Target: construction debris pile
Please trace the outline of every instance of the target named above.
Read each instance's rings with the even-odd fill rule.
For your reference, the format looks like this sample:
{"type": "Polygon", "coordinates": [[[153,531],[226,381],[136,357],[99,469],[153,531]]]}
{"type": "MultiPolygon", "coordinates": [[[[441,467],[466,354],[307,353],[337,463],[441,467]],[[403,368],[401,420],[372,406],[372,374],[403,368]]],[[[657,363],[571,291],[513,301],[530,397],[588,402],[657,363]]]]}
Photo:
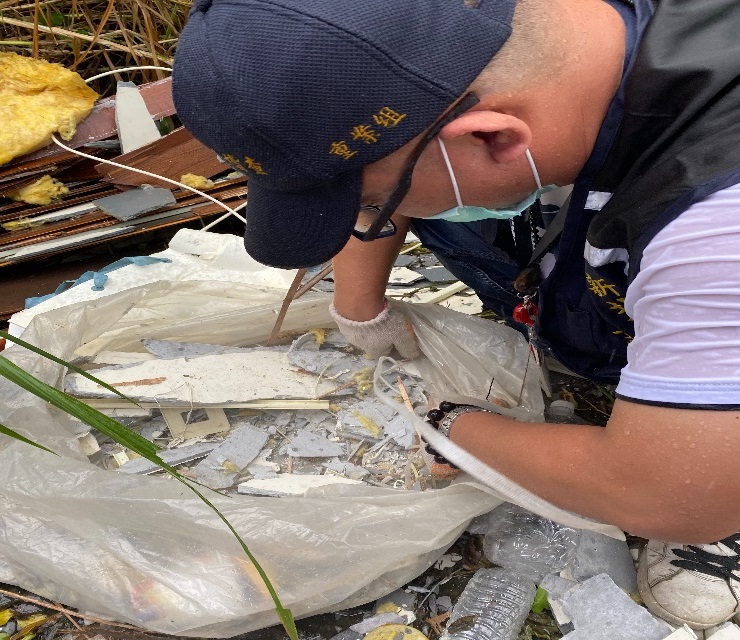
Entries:
{"type": "MultiPolygon", "coordinates": [[[[169,79],[139,86],[119,81],[117,96],[101,100],[92,107],[95,95],[77,75],[57,65],[9,54],[0,54],[1,69],[19,61],[33,69],[23,69],[22,82],[9,82],[0,87],[0,121],[16,123],[0,132],[0,292],[4,293],[2,268],[53,256],[60,256],[103,243],[113,243],[161,229],[196,222],[200,225],[225,209],[204,197],[160,179],[103,163],[108,160],[205,190],[227,206],[236,207],[245,200],[247,177],[234,170],[177,124],[169,79]],[[81,157],[50,142],[53,132],[65,145],[89,156],[81,157]],[[33,91],[33,103],[23,93],[33,91]],[[68,109],[58,107],[63,97],[68,109]],[[43,122],[50,125],[41,130],[38,125],[43,122]],[[76,104],[87,98],[90,105],[76,104]],[[19,108],[25,117],[16,117],[19,108]]],[[[0,318],[21,310],[17,299],[3,295],[0,318]]],[[[26,295],[37,293],[31,287],[26,295]]]]}
{"type": "MultiPolygon", "coordinates": [[[[338,331],[317,330],[300,337],[289,346],[237,348],[159,340],[143,340],[147,353],[100,352],[88,365],[91,373],[137,402],[138,407],[76,373],[66,375],[65,390],[118,419],[165,449],[161,457],[173,467],[188,466],[183,474],[212,489],[237,491],[242,494],[276,496],[300,494],[311,488],[336,483],[358,483],[418,490],[439,484],[426,468],[412,423],[405,414],[408,407],[423,416],[428,405],[419,376],[411,362],[389,375],[399,401],[398,407],[388,406],[372,393],[376,361],[367,360],[345,341],[338,331]]],[[[80,424],[80,441],[87,454],[101,465],[128,473],[151,474],[161,470],[144,458],[129,459],[130,453],[80,424]]],[[[431,466],[445,477],[455,475],[445,464],[431,466]]]]}

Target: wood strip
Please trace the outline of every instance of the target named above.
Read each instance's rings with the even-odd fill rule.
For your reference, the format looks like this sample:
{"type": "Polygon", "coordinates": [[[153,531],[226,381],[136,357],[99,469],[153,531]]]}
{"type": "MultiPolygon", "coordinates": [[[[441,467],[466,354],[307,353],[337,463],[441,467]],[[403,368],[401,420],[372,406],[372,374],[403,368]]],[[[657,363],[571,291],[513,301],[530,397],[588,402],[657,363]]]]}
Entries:
{"type": "MultiPolygon", "coordinates": [[[[115,158],[117,163],[155,173],[173,180],[179,180],[183,174],[192,173],[208,178],[229,170],[229,166],[220,162],[216,154],[194,138],[187,130],[181,127],[168,135],[139,149],[115,158]]],[[[144,184],[172,188],[171,184],[146,176],[104,164],[100,164],[95,167],[105,181],[123,185],[138,186],[144,184]]]]}

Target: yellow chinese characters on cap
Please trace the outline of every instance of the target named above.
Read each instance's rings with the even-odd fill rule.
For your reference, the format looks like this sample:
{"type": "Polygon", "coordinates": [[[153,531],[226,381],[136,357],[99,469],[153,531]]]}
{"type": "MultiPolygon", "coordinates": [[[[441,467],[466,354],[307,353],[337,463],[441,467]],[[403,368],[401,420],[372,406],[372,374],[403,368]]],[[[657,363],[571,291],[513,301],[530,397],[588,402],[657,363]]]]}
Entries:
{"type": "Polygon", "coordinates": [[[223,159],[231,165],[245,173],[251,172],[257,175],[268,175],[268,172],[264,169],[262,164],[249,156],[245,156],[243,160],[241,160],[232,154],[228,153],[223,156],[223,159]]]}
{"type": "MultiPolygon", "coordinates": [[[[398,125],[407,115],[406,113],[401,113],[385,105],[376,113],[372,115],[372,120],[375,124],[362,123],[353,127],[348,134],[355,143],[374,144],[378,142],[381,135],[382,128],[392,128],[398,125]]],[[[346,160],[350,159],[359,153],[359,149],[353,149],[346,140],[332,142],[329,149],[329,154],[338,156],[346,160]]]]}

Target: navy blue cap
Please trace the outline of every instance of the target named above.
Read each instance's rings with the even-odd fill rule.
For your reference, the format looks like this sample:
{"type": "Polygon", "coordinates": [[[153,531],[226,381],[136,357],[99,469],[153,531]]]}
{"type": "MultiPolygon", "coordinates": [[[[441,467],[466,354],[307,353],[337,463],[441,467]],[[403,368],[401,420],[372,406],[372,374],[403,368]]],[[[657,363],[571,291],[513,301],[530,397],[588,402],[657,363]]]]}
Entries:
{"type": "Polygon", "coordinates": [[[458,0],[196,0],[189,19],[181,34],[174,63],[173,92],[179,117],[194,136],[249,176],[245,245],[249,254],[261,263],[284,268],[311,266],[325,262],[341,250],[351,235],[360,205],[363,167],[394,152],[426,129],[460,97],[507,40],[516,0],[482,0],[473,8],[458,0]]]}

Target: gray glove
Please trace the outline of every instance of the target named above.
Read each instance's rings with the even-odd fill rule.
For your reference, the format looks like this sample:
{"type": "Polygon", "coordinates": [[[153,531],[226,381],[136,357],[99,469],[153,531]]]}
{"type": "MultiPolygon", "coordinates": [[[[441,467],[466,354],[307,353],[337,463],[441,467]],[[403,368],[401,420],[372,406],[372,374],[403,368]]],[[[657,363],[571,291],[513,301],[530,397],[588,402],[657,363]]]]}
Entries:
{"type": "Polygon", "coordinates": [[[405,359],[413,359],[421,354],[413,327],[410,322],[399,312],[389,307],[387,303],[377,318],[367,321],[355,321],[345,318],[337,312],[333,304],[329,308],[330,313],[337,324],[340,331],[351,344],[365,351],[369,357],[375,358],[386,355],[395,347],[399,354],[405,359]]]}

